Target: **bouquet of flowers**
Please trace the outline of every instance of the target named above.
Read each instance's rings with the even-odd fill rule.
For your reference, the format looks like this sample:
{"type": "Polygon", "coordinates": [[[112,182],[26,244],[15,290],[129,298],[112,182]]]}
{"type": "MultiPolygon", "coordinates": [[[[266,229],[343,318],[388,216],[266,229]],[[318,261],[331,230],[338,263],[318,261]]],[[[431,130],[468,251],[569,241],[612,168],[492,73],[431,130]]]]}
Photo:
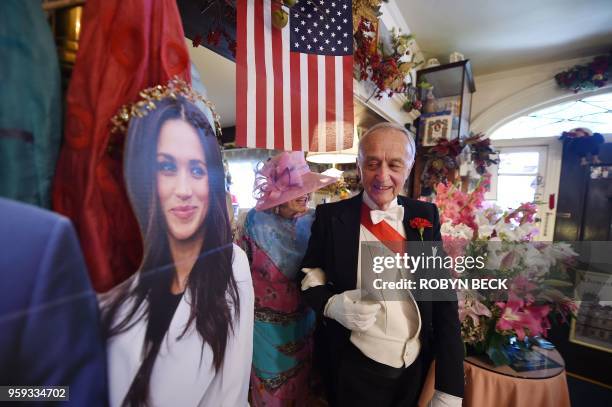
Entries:
{"type": "Polygon", "coordinates": [[[612,52],[607,55],[602,55],[595,57],[593,61],[585,65],[577,65],[565,71],[559,73],[555,75],[555,79],[559,87],[572,90],[575,94],[580,91],[589,90],[600,88],[606,85],[612,72],[612,52]]]}
{"type": "Polygon", "coordinates": [[[536,225],[536,204],[527,202],[512,210],[505,211],[494,205],[487,205],[484,201],[484,195],[490,179],[486,175],[472,193],[461,192],[455,185],[437,184],[435,202],[440,210],[441,230],[444,247],[449,256],[482,256],[485,260],[483,269],[454,272],[454,277],[462,279],[477,276],[481,278],[505,277],[509,283],[508,290],[490,291],[466,289],[459,290],[459,315],[464,343],[480,353],[486,353],[496,365],[509,364],[509,360],[505,348],[513,337],[518,338],[517,344],[525,346],[526,337],[545,336],[553,321],[567,322],[569,314],[576,314],[576,305],[562,290],[570,286],[567,282],[567,273],[577,255],[567,243],[534,242],[533,238],[538,232],[536,225]]]}

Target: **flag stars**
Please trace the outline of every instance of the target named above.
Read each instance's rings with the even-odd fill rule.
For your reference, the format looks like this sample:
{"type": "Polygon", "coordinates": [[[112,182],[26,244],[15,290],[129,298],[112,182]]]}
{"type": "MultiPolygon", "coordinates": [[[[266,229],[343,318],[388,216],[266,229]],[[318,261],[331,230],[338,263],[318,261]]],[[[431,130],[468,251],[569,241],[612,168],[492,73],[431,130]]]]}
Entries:
{"type": "Polygon", "coordinates": [[[291,27],[295,30],[291,34],[290,44],[294,45],[292,51],[304,52],[327,55],[341,55],[349,53],[352,47],[348,43],[351,39],[349,35],[350,21],[348,10],[350,5],[347,1],[331,0],[300,0],[291,16],[301,21],[298,25],[296,20],[291,27]]]}

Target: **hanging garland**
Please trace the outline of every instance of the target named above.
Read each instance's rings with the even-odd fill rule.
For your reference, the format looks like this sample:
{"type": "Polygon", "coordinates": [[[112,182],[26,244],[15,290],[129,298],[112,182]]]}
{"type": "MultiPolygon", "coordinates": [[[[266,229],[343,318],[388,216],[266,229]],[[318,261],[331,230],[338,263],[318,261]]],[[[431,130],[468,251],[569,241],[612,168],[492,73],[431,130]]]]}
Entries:
{"type": "Polygon", "coordinates": [[[366,18],[361,18],[358,28],[354,35],[355,45],[354,54],[355,78],[360,81],[369,80],[376,86],[373,95],[376,99],[380,99],[385,95],[390,97],[395,93],[405,93],[410,85],[409,75],[413,65],[409,43],[413,36],[393,31],[391,38],[391,52],[386,52],[383,46],[377,43],[377,35],[374,24],[366,18]]]}
{"type": "Polygon", "coordinates": [[[603,87],[607,83],[612,72],[612,51],[610,54],[597,56],[592,62],[586,65],[577,65],[565,71],[559,73],[555,75],[555,79],[559,87],[571,90],[575,93],[581,91],[590,90],[603,87]]]}

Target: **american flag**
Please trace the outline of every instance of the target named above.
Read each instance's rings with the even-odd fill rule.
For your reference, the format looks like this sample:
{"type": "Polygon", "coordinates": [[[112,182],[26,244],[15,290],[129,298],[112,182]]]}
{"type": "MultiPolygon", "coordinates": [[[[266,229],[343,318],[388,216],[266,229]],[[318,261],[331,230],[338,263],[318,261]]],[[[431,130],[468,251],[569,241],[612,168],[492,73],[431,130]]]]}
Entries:
{"type": "Polygon", "coordinates": [[[249,147],[298,151],[330,151],[351,148],[353,133],[353,70],[352,5],[350,0],[300,0],[290,9],[288,25],[281,29],[272,26],[273,13],[281,8],[279,0],[237,0],[236,145],[249,147]]]}

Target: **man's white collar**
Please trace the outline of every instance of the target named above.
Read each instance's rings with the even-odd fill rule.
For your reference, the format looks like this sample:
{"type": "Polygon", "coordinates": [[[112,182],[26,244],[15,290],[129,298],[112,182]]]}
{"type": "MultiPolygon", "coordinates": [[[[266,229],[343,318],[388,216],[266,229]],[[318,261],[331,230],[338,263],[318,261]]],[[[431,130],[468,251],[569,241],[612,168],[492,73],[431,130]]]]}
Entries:
{"type": "MultiPolygon", "coordinates": [[[[379,206],[371,199],[365,190],[364,189],[363,196],[363,202],[371,209],[376,210],[380,210],[379,206]]],[[[390,209],[399,206],[398,199],[397,197],[393,199],[389,205],[388,209],[390,209]]]]}

